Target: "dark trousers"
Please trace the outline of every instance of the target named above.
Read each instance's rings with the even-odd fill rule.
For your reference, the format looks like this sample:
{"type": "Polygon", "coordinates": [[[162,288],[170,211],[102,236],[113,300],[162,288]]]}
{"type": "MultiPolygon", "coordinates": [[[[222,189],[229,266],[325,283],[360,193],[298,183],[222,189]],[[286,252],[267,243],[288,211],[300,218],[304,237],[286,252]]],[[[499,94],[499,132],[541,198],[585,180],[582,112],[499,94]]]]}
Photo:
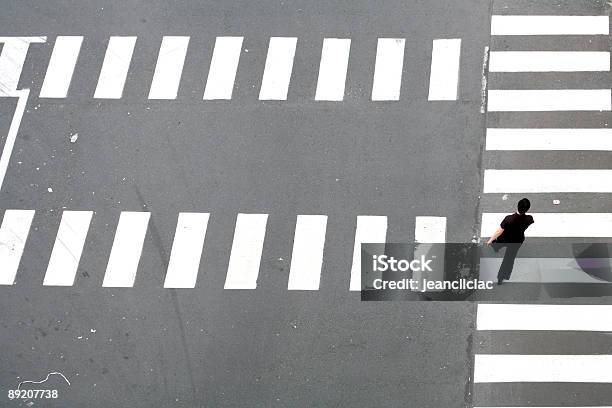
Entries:
{"type": "Polygon", "coordinates": [[[503,247],[506,247],[503,260],[500,267],[498,274],[498,280],[509,280],[511,275],[515,259],[522,243],[503,243],[493,242],[492,246],[496,253],[503,247]]]}

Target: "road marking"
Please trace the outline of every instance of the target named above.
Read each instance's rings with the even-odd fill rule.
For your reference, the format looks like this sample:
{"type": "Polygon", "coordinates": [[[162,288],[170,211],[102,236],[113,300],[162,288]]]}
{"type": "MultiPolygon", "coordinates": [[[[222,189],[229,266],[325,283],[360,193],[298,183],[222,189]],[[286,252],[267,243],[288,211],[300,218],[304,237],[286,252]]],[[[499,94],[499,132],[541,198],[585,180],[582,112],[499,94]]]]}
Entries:
{"type": "Polygon", "coordinates": [[[385,243],[387,231],[387,216],[358,216],[356,226],[354,247],[349,289],[352,291],[361,291],[361,243],[385,243]]]}
{"type": "Polygon", "coordinates": [[[22,89],[24,90],[12,91],[14,95],[18,97],[17,105],[9,129],[0,158],[0,190],[1,190],[6,174],[20,125],[26,106],[30,90],[28,89],[22,89]]]}
{"type": "Polygon", "coordinates": [[[440,101],[457,100],[460,68],[461,39],[437,39],[433,41],[428,101],[440,101]]]}
{"type": "Polygon", "coordinates": [[[495,51],[490,53],[490,61],[489,72],[545,72],[610,71],[610,52],[598,52],[580,51],[576,52],[532,51],[495,51]]]}
{"type": "Polygon", "coordinates": [[[129,68],[131,63],[132,56],[137,37],[126,37],[114,36],[110,37],[105,56],[94,95],[94,98],[103,99],[121,99],[129,68]]]}
{"type": "MultiPolygon", "coordinates": [[[[605,275],[600,278],[596,277],[598,271],[603,270],[610,270],[611,266],[611,258],[581,258],[577,259],[572,257],[566,258],[519,258],[515,260],[512,274],[512,278],[509,284],[518,283],[575,283],[598,284],[610,284],[605,275]]],[[[502,262],[502,258],[480,258],[479,279],[483,281],[495,281],[502,262]]]]}
{"type": "Polygon", "coordinates": [[[150,217],[150,212],[122,212],[120,217],[105,274],[102,287],[133,287],[138,266],[140,259],[150,217]]]}
{"type": "MultiPolygon", "coordinates": [[[[558,237],[562,238],[579,237],[612,237],[612,213],[532,213],[535,223],[526,230],[525,236],[530,237],[558,237]]],[[[481,227],[481,237],[489,237],[497,229],[500,223],[507,214],[505,213],[483,213],[481,227]]]]}
{"type": "Polygon", "coordinates": [[[270,39],[260,91],[259,96],[259,100],[286,100],[292,72],[297,41],[297,37],[271,37],[270,39]]]}
{"type": "Polygon", "coordinates": [[[72,286],[74,282],[83,249],[93,213],[92,211],[64,211],[62,217],[43,283],[44,286],[72,286]]]}
{"type": "Polygon", "coordinates": [[[418,216],[415,219],[415,242],[420,243],[446,243],[446,224],[447,220],[446,217],[418,216]]]}
{"type": "Polygon", "coordinates": [[[488,90],[488,111],[564,111],[610,111],[612,94],[609,89],[558,89],[554,90],[488,90]]]}
{"type": "Polygon", "coordinates": [[[176,99],[189,43],[190,37],[186,36],[164,36],[160,48],[148,99],[176,99]]]}
{"type": "Polygon", "coordinates": [[[57,36],[39,96],[41,98],[66,98],[83,41],[83,36],[57,36]]]}
{"type": "Polygon", "coordinates": [[[527,304],[479,304],[477,311],[477,330],[511,330],[550,331],[585,331],[612,332],[612,305],[549,305],[527,304]]]}
{"type": "Polygon", "coordinates": [[[165,279],[164,288],[194,288],[196,284],[209,217],[210,213],[180,213],[178,219],[176,230],[171,253],[167,273],[165,279]]]}
{"type": "Polygon", "coordinates": [[[612,383],[612,355],[514,355],[492,354],[476,354],[474,368],[474,383],[489,383],[540,382],[551,383],[555,382],[612,383]]]}
{"type": "Polygon", "coordinates": [[[488,128],[486,136],[486,150],[549,150],[604,151],[612,151],[612,129],[604,128],[511,128],[488,128]]]}
{"type": "Polygon", "coordinates": [[[373,80],[372,101],[384,101],[391,100],[396,101],[400,99],[400,94],[402,77],[405,46],[405,39],[399,38],[378,38],[375,67],[373,80]]]}
{"type": "Polygon", "coordinates": [[[326,101],[342,101],[344,96],[351,41],[350,39],[329,38],[325,38],[323,43],[319,71],[316,91],[315,100],[326,101]]]}
{"type": "Polygon", "coordinates": [[[226,278],[224,289],[256,289],[257,282],[267,223],[268,214],[244,214],[240,213],[237,217],[233,241],[226,278]]]}
{"type": "Polygon", "coordinates": [[[323,215],[298,215],[296,224],[288,285],[288,290],[319,290],[327,223],[327,216],[323,215]]]}
{"type": "Polygon", "coordinates": [[[0,285],[13,285],[23,252],[35,211],[31,210],[6,210],[0,228],[0,265],[3,265],[0,269],[0,285]]]}
{"type": "Polygon", "coordinates": [[[44,35],[39,37],[0,37],[0,43],[5,43],[1,46],[2,51],[0,55],[0,97],[5,96],[18,96],[16,93],[23,66],[26,58],[30,43],[43,43],[47,41],[44,35]]]}
{"type": "Polygon", "coordinates": [[[551,170],[533,169],[507,170],[490,169],[485,170],[483,192],[488,193],[552,193],[581,192],[612,193],[612,170],[595,170],[575,169],[551,170]]]}
{"type": "Polygon", "coordinates": [[[242,47],[243,37],[217,37],[216,39],[203,98],[205,100],[228,100],[232,98],[233,89],[242,47]]]}
{"type": "Polygon", "coordinates": [[[609,35],[609,16],[546,16],[524,15],[493,15],[491,22],[491,35],[596,35],[609,35]]]}

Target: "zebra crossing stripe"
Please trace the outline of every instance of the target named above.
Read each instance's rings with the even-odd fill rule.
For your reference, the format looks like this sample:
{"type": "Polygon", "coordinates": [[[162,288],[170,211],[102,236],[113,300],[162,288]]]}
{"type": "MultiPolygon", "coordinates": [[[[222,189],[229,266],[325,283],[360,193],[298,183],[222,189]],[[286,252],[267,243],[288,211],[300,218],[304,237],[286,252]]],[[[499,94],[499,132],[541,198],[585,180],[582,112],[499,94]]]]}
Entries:
{"type": "Polygon", "coordinates": [[[269,43],[262,82],[259,95],[259,100],[287,100],[288,90],[292,73],[297,41],[297,37],[271,37],[269,43]]]}
{"type": "MultiPolygon", "coordinates": [[[[595,238],[599,237],[606,238],[612,237],[612,213],[529,213],[534,217],[535,223],[528,228],[524,234],[528,237],[547,237],[570,238],[574,237],[595,238]]],[[[481,234],[482,237],[489,237],[496,230],[500,223],[507,214],[505,213],[482,213],[481,234]]]]}
{"type": "Polygon", "coordinates": [[[102,287],[133,287],[135,278],[150,217],[150,212],[122,212],[120,216],[115,236],[105,274],[102,287]]]}
{"type": "Polygon", "coordinates": [[[609,16],[561,16],[557,15],[553,16],[535,15],[493,15],[491,21],[491,35],[496,36],[535,35],[609,35],[609,16]]]}
{"type": "MultiPolygon", "coordinates": [[[[583,271],[584,264],[588,263],[589,268],[610,268],[610,258],[586,258],[579,261],[572,257],[566,258],[530,258],[516,258],[513,269],[512,278],[509,284],[520,283],[535,283],[539,284],[548,283],[569,283],[592,284],[609,284],[608,281],[591,276],[583,271]]],[[[484,281],[488,280],[495,281],[502,262],[502,258],[490,258],[486,257],[480,259],[479,279],[484,281]]]]}
{"type": "Polygon", "coordinates": [[[148,99],[176,99],[182,74],[190,37],[186,36],[164,36],[160,48],[151,87],[149,92],[148,99]]]}
{"type": "Polygon", "coordinates": [[[62,217],[43,283],[44,286],[73,286],[78,267],[93,213],[92,211],[64,211],[62,217]]]}
{"type": "Polygon", "coordinates": [[[601,52],[579,51],[575,52],[565,51],[561,52],[549,51],[491,51],[489,58],[489,72],[545,72],[610,71],[610,52],[601,52]]]}
{"type": "Polygon", "coordinates": [[[571,193],[584,193],[588,192],[601,193],[612,193],[612,170],[568,169],[558,170],[528,169],[509,170],[489,169],[485,170],[483,192],[488,193],[571,193]]]}
{"type": "Polygon", "coordinates": [[[565,129],[561,128],[488,128],[486,134],[486,150],[548,150],[553,151],[557,150],[562,151],[572,150],[579,151],[612,151],[612,129],[604,128],[594,128],[590,129],[570,128],[565,129]]]}
{"type": "Polygon", "coordinates": [[[224,289],[255,289],[257,285],[257,281],[266,230],[268,214],[246,214],[240,213],[237,217],[233,241],[226,278],[224,289]]]}
{"type": "Polygon", "coordinates": [[[361,243],[385,243],[387,231],[387,216],[358,216],[356,226],[350,282],[349,287],[350,291],[361,291],[361,243]]]}
{"type": "Polygon", "coordinates": [[[457,99],[459,80],[460,67],[461,39],[435,39],[433,43],[430,73],[430,80],[428,101],[448,101],[457,99]]]}
{"type": "Polygon", "coordinates": [[[288,284],[288,290],[319,290],[327,223],[327,216],[323,215],[298,215],[296,225],[289,277],[288,284]]]}
{"type": "Polygon", "coordinates": [[[488,111],[493,112],[499,111],[504,112],[549,111],[611,111],[612,95],[610,89],[566,89],[544,90],[511,90],[488,90],[488,111]]]}
{"type": "Polygon", "coordinates": [[[405,39],[397,38],[378,38],[372,93],[372,101],[388,101],[386,100],[396,101],[400,99],[400,93],[402,77],[405,46],[405,39]]]}
{"type": "Polygon", "coordinates": [[[415,219],[415,242],[420,243],[446,243],[446,217],[418,216],[415,219]]]}
{"type": "Polygon", "coordinates": [[[30,43],[42,43],[46,42],[46,37],[42,36],[40,37],[0,37],[0,43],[4,43],[2,47],[2,51],[0,55],[0,96],[15,96],[23,67],[30,43]]]}
{"type": "Polygon", "coordinates": [[[112,36],[109,40],[94,96],[94,98],[101,99],[121,99],[129,68],[131,63],[132,56],[137,37],[131,36],[126,37],[112,36]]]}
{"type": "Polygon", "coordinates": [[[329,38],[325,38],[323,42],[315,99],[321,101],[342,101],[344,96],[351,41],[350,39],[329,38]]]}
{"type": "Polygon", "coordinates": [[[171,253],[167,272],[164,284],[164,288],[194,288],[196,284],[209,217],[210,213],[180,213],[178,219],[176,230],[171,253]]]}
{"type": "Polygon", "coordinates": [[[83,36],[57,36],[45,76],[40,93],[40,98],[66,98],[74,71],[80,51],[83,40],[83,36]]]}
{"type": "Polygon", "coordinates": [[[232,98],[233,89],[242,47],[243,37],[217,37],[216,39],[203,98],[205,100],[228,100],[232,98]]]}
{"type": "Polygon", "coordinates": [[[23,252],[35,211],[31,210],[6,210],[0,228],[0,285],[13,285],[23,252]]]}

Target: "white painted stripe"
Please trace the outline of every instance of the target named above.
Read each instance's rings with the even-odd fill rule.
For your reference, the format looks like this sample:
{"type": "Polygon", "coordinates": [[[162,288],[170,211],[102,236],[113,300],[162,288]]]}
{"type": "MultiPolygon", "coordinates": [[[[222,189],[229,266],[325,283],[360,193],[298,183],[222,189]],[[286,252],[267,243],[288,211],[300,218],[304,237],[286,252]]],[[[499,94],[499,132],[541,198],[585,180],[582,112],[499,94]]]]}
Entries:
{"type": "MultiPolygon", "coordinates": [[[[612,237],[612,213],[530,213],[534,218],[535,223],[526,230],[525,237],[612,237]]],[[[509,214],[503,213],[483,213],[481,228],[481,237],[488,237],[497,229],[504,217],[509,214]]]]}
{"type": "Polygon", "coordinates": [[[0,285],[13,285],[23,252],[30,228],[35,212],[34,210],[6,210],[0,228],[0,285]]]}
{"type": "Polygon", "coordinates": [[[417,216],[415,220],[415,242],[420,243],[446,243],[446,217],[417,216]]]}
{"type": "Polygon", "coordinates": [[[400,93],[403,69],[403,65],[405,46],[405,39],[399,38],[378,38],[372,94],[372,101],[382,101],[391,100],[395,101],[400,99],[400,93]]]}
{"type": "Polygon", "coordinates": [[[612,151],[612,129],[605,128],[583,129],[575,128],[559,129],[549,128],[545,129],[539,128],[488,128],[486,138],[486,150],[557,150],[561,151],[565,150],[588,151],[612,151]]]}
{"type": "Polygon", "coordinates": [[[29,89],[14,91],[14,96],[18,97],[17,105],[9,128],[8,134],[5,140],[4,145],[0,159],[0,188],[1,190],[6,174],[14,146],[16,138],[26,106],[29,94],[29,89]]]}
{"type": "Polygon", "coordinates": [[[565,331],[587,331],[612,332],[612,305],[549,305],[527,304],[479,304],[477,311],[477,330],[496,330],[565,331]]]}
{"type": "Polygon", "coordinates": [[[323,43],[315,99],[321,101],[343,101],[346,82],[346,77],[349,59],[351,39],[325,38],[323,43]]]}
{"type": "Polygon", "coordinates": [[[350,283],[350,291],[361,291],[361,243],[385,243],[387,231],[387,216],[358,216],[357,219],[351,272],[350,283]]]}
{"type": "Polygon", "coordinates": [[[190,37],[186,36],[164,36],[160,48],[153,78],[148,98],[151,99],[176,99],[189,43],[190,37]]]}
{"type": "Polygon", "coordinates": [[[288,290],[318,290],[319,288],[326,232],[327,220],[327,216],[321,215],[298,215],[296,225],[288,285],[288,290]]]}
{"type": "Polygon", "coordinates": [[[434,101],[457,100],[458,89],[459,85],[461,43],[461,39],[435,39],[433,43],[431,66],[429,92],[428,100],[434,101]]]}
{"type": "Polygon", "coordinates": [[[297,37],[271,37],[269,43],[268,49],[259,97],[260,100],[286,100],[292,72],[297,41],[297,37]]]}
{"type": "Polygon", "coordinates": [[[122,212],[120,216],[103,283],[102,287],[133,287],[140,259],[150,217],[150,212],[122,212]]]}
{"type": "Polygon", "coordinates": [[[74,282],[83,249],[93,213],[92,211],[64,211],[62,217],[43,283],[46,286],[72,286],[74,282]]]}
{"type": "Polygon", "coordinates": [[[610,71],[610,52],[594,52],[584,51],[572,52],[566,51],[562,52],[546,51],[494,51],[490,52],[489,72],[545,72],[610,71]]]}
{"type": "Polygon", "coordinates": [[[171,253],[167,273],[165,279],[164,288],[194,288],[196,284],[209,217],[209,213],[180,213],[178,219],[176,230],[171,253]]]}
{"type": "Polygon", "coordinates": [[[228,100],[232,98],[233,89],[242,47],[243,37],[217,37],[215,43],[203,98],[205,100],[228,100]]]}
{"type": "Polygon", "coordinates": [[[16,93],[19,81],[30,43],[42,43],[46,42],[46,37],[0,37],[0,43],[5,43],[1,46],[2,51],[0,55],[0,97],[5,96],[17,96],[16,93]]]}
{"type": "Polygon", "coordinates": [[[109,40],[105,56],[94,95],[94,98],[105,99],[120,99],[122,95],[137,37],[126,37],[112,36],[109,40]]]}
{"type": "Polygon", "coordinates": [[[533,382],[551,382],[612,383],[612,355],[521,355],[475,354],[474,383],[533,382]]]}
{"type": "MultiPolygon", "coordinates": [[[[612,406],[601,406],[597,405],[599,406],[587,406],[589,407],[583,406],[574,406],[552,407],[548,406],[544,407],[538,407],[541,408],[612,408],[612,406]]],[[[500,406],[490,407],[478,406],[474,406],[474,408],[532,408],[534,407],[520,406],[504,407],[500,406]]]]}
{"type": "Polygon", "coordinates": [[[257,281],[265,236],[268,214],[244,214],[240,213],[237,217],[233,241],[224,289],[255,289],[257,285],[257,281]]]}
{"type": "Polygon", "coordinates": [[[41,98],[66,98],[72,78],[79,54],[83,40],[83,36],[58,36],[56,39],[44,80],[41,88],[40,95],[41,98]]]}
{"type": "Polygon", "coordinates": [[[554,90],[488,90],[488,111],[606,111],[610,111],[612,94],[610,89],[558,89],[554,90]]]}
{"type": "Polygon", "coordinates": [[[556,193],[579,192],[612,193],[612,170],[588,170],[582,169],[544,170],[540,169],[534,170],[529,169],[507,170],[490,169],[485,171],[483,193],[556,193]]]}
{"type": "Polygon", "coordinates": [[[562,16],[558,15],[552,16],[520,15],[493,15],[491,22],[491,35],[609,35],[609,16],[562,16]]]}

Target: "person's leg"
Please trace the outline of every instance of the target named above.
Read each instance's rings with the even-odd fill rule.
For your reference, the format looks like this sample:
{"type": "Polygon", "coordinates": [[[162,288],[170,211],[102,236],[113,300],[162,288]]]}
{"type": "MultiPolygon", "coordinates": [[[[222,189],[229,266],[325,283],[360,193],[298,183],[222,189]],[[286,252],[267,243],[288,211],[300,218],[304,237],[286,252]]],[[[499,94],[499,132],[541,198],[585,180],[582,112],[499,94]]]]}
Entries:
{"type": "MultiPolygon", "coordinates": [[[[505,275],[503,260],[500,266],[497,276],[498,284],[502,284],[505,275]]],[[[496,253],[499,252],[500,249],[505,246],[505,244],[494,242],[492,245],[496,253]]],[[[505,251],[507,253],[508,249],[507,247],[505,251]]],[[[504,254],[504,258],[505,260],[505,256],[504,254]]]]}
{"type": "Polygon", "coordinates": [[[513,269],[514,262],[521,244],[519,243],[510,243],[512,244],[507,244],[504,256],[498,275],[498,280],[501,276],[502,279],[509,280],[513,269]]]}

